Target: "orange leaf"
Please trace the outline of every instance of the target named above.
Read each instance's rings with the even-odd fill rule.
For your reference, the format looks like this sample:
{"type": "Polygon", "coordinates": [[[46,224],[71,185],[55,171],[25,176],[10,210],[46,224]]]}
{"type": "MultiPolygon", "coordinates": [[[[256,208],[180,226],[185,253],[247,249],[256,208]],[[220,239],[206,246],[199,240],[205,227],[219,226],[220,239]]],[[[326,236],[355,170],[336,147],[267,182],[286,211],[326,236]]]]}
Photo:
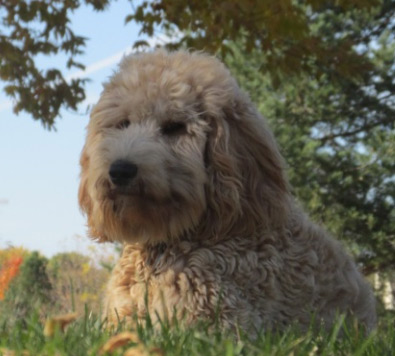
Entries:
{"type": "Polygon", "coordinates": [[[119,348],[131,342],[138,343],[139,339],[136,333],[130,332],[123,332],[119,334],[112,337],[104,344],[100,350],[101,355],[108,352],[110,353],[119,348]]]}

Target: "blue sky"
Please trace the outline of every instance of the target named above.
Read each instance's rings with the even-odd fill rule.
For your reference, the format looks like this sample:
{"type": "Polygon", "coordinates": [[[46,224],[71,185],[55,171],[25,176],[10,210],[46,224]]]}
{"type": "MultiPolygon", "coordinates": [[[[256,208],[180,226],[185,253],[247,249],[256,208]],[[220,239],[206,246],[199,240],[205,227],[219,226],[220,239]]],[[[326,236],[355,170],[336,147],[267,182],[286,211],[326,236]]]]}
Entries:
{"type": "MultiPolygon", "coordinates": [[[[72,19],[72,27],[76,34],[89,38],[84,54],[76,58],[87,66],[85,76],[92,81],[86,85],[87,102],[80,106],[80,113],[62,111],[62,117],[57,120],[56,131],[46,131],[41,124],[25,113],[13,114],[10,101],[1,90],[0,95],[0,249],[9,245],[23,246],[31,250],[37,250],[48,256],[67,250],[77,250],[84,252],[90,242],[86,235],[85,220],[78,208],[77,195],[79,180],[79,156],[84,142],[85,130],[89,117],[86,113],[87,105],[96,101],[101,92],[102,84],[112,73],[123,54],[131,50],[131,46],[138,37],[139,27],[132,23],[124,24],[124,17],[132,12],[128,0],[119,0],[111,5],[108,10],[102,13],[93,12],[90,7],[83,7],[74,13],[72,19]]],[[[50,66],[63,66],[62,57],[41,57],[39,64],[44,68],[50,66]]],[[[75,69],[64,75],[82,75],[75,69]]],[[[1,89],[5,84],[0,82],[1,89]]]]}

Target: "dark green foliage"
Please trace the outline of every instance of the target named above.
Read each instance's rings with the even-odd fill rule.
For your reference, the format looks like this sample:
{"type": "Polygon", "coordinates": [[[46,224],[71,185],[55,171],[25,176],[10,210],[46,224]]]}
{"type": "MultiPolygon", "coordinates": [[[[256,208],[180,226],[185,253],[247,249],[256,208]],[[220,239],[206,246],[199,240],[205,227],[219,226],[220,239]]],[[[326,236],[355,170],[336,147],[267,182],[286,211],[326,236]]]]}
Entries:
{"type": "Polygon", "coordinates": [[[251,94],[253,100],[269,121],[288,164],[288,173],[296,195],[312,216],[314,220],[324,224],[338,238],[345,240],[363,265],[365,273],[394,268],[395,262],[395,134],[394,130],[395,114],[395,39],[392,32],[393,22],[384,21],[384,10],[395,3],[383,2],[383,6],[370,13],[356,10],[349,13],[336,12],[330,9],[320,14],[311,24],[311,31],[327,42],[336,42],[338,37],[351,36],[358,45],[358,50],[365,59],[370,62],[371,67],[353,78],[340,76],[330,71],[319,76],[302,73],[298,76],[282,76],[281,82],[274,86],[269,73],[262,73],[262,63],[266,63],[266,55],[257,49],[246,56],[241,44],[232,46],[233,53],[226,61],[243,88],[251,94]]]}
{"type": "Polygon", "coordinates": [[[14,321],[22,320],[36,312],[43,317],[44,309],[48,309],[52,302],[51,293],[52,287],[47,274],[47,259],[39,255],[39,252],[33,252],[25,258],[20,268],[19,274],[12,281],[9,288],[6,292],[4,300],[0,303],[1,319],[8,319],[14,321]]]}

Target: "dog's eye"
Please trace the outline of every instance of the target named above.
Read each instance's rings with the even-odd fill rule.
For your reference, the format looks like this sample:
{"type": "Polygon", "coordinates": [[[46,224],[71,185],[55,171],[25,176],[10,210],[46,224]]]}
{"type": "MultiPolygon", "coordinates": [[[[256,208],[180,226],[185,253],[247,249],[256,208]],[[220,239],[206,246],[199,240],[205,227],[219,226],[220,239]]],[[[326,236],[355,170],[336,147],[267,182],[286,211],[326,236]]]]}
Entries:
{"type": "Polygon", "coordinates": [[[125,119],[121,121],[116,125],[116,128],[121,130],[125,129],[130,125],[130,121],[127,119],[125,119]]]}
{"type": "Polygon", "coordinates": [[[176,122],[172,121],[164,124],[161,129],[161,132],[163,135],[170,136],[180,135],[186,133],[186,127],[185,123],[181,122],[176,122]]]}

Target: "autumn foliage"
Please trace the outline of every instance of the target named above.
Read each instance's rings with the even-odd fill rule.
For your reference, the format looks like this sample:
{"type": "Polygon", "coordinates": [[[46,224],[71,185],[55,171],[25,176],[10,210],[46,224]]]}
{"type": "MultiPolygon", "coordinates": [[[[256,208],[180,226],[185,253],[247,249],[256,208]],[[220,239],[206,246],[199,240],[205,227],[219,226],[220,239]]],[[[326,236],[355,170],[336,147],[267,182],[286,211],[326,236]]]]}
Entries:
{"type": "Polygon", "coordinates": [[[18,274],[21,263],[22,264],[24,256],[26,255],[26,251],[21,248],[11,248],[0,251],[0,300],[4,300],[5,293],[10,283],[17,274],[18,274]]]}
{"type": "Polygon", "coordinates": [[[7,319],[11,324],[20,320],[24,320],[31,315],[36,314],[42,321],[49,315],[75,312],[82,316],[86,310],[96,313],[100,313],[100,304],[105,285],[110,273],[108,269],[100,266],[101,257],[97,259],[73,252],[60,253],[49,259],[35,251],[29,251],[22,248],[12,247],[0,250],[0,324],[7,319]]]}
{"type": "Polygon", "coordinates": [[[0,271],[0,300],[4,299],[4,295],[10,282],[17,274],[19,270],[19,268],[23,260],[21,256],[16,256],[5,262],[0,271]]]}

